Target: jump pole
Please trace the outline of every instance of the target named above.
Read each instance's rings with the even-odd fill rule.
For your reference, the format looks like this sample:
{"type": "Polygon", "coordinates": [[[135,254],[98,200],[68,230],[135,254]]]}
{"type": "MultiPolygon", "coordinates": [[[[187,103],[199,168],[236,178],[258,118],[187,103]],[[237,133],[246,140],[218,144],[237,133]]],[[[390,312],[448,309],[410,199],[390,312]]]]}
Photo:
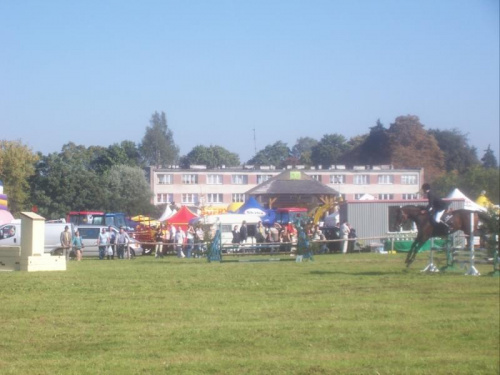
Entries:
{"type": "Polygon", "coordinates": [[[440,271],[445,272],[463,272],[463,269],[458,268],[455,263],[454,254],[455,250],[453,246],[451,246],[450,238],[450,234],[447,239],[446,246],[446,259],[447,263],[446,266],[440,268],[440,271]]]}
{"type": "Polygon", "coordinates": [[[470,232],[469,243],[470,257],[470,261],[469,268],[465,275],[480,276],[480,272],[476,269],[475,264],[475,259],[474,238],[474,213],[472,210],[470,214],[471,215],[470,220],[470,232]]]}
{"type": "Polygon", "coordinates": [[[498,277],[500,276],[499,259],[499,253],[498,248],[496,248],[494,253],[493,268],[493,272],[490,273],[490,276],[498,277]]]}
{"type": "Polygon", "coordinates": [[[428,265],[420,272],[439,272],[439,269],[434,265],[433,260],[433,256],[434,240],[435,239],[431,238],[431,245],[429,257],[429,261],[428,265]]]}

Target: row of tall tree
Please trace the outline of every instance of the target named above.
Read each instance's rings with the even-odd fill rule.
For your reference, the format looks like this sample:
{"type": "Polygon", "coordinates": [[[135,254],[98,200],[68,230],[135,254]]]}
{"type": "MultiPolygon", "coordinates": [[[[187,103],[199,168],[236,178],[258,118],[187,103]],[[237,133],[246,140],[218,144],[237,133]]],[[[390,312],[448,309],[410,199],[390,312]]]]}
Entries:
{"type": "MultiPolygon", "coordinates": [[[[203,164],[210,168],[222,166],[237,166],[241,164],[239,156],[220,146],[211,146],[198,145],[184,156],[179,156],[179,147],[175,144],[172,130],[168,126],[165,113],[154,112],[140,144],[128,140],[108,147],[93,146],[87,147],[70,143],[63,146],[61,152],[44,155],[40,153],[35,154],[19,141],[0,141],[0,180],[3,180],[5,193],[9,195],[10,208],[14,213],[36,207],[41,215],[50,218],[63,217],[69,210],[96,210],[125,212],[131,215],[157,213],[151,203],[151,191],[148,183],[147,166],[165,167],[171,165],[179,165],[184,168],[194,164],[203,164]]],[[[280,168],[290,165],[321,165],[325,167],[336,164],[353,165],[372,165],[391,164],[396,168],[424,168],[426,180],[432,183],[444,195],[456,186],[470,196],[477,196],[481,190],[487,190],[491,199],[498,204],[499,197],[499,172],[497,160],[490,146],[484,153],[483,157],[479,160],[476,149],[468,143],[467,136],[456,129],[448,130],[426,129],[417,116],[400,116],[387,128],[379,120],[366,134],[348,139],[339,133],[326,134],[319,140],[308,137],[299,138],[292,147],[281,141],[268,145],[254,155],[246,164],[259,165],[273,165],[280,168]]]]}

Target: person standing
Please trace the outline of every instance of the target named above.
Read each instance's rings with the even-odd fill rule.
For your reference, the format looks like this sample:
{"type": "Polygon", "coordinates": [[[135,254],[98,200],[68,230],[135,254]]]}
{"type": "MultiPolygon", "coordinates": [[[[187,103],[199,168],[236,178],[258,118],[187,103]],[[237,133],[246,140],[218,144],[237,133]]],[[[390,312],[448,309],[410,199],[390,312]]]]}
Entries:
{"type": "Polygon", "coordinates": [[[318,224],[315,224],[313,228],[311,234],[311,239],[314,241],[320,242],[321,243],[319,253],[323,254],[328,252],[328,249],[325,243],[326,238],[322,231],[321,230],[318,224]]]}
{"type": "Polygon", "coordinates": [[[82,252],[84,247],[82,239],[78,230],[76,230],[75,233],[75,235],[72,240],[72,244],[75,250],[77,261],[81,261],[82,257],[82,252]]]}
{"type": "Polygon", "coordinates": [[[232,242],[234,244],[239,244],[240,242],[240,233],[239,226],[237,225],[235,225],[232,232],[232,237],[233,235],[232,242]]]}
{"type": "Polygon", "coordinates": [[[186,257],[183,251],[183,247],[185,238],[185,234],[180,225],[176,232],[175,237],[175,244],[177,252],[177,257],[182,258],[186,257]]]}
{"type": "Polygon", "coordinates": [[[128,246],[130,239],[127,233],[125,232],[123,227],[120,227],[118,235],[116,236],[117,252],[118,259],[124,259],[124,255],[125,247],[129,248],[128,247],[128,246]]]}
{"type": "Polygon", "coordinates": [[[69,230],[69,226],[66,225],[63,232],[61,232],[60,238],[60,242],[62,247],[68,256],[71,248],[72,242],[72,236],[70,231],[69,230]]]}
{"type": "Polygon", "coordinates": [[[107,259],[114,259],[114,254],[116,253],[115,249],[116,245],[116,236],[110,225],[108,228],[108,237],[109,237],[107,253],[107,259]]]}
{"type": "Polygon", "coordinates": [[[99,259],[103,261],[107,248],[109,244],[109,235],[105,228],[102,228],[101,233],[100,232],[97,240],[97,244],[99,249],[99,259]]]}
{"type": "Polygon", "coordinates": [[[245,244],[248,237],[248,232],[247,225],[245,220],[243,220],[240,229],[240,243],[245,244]]]}
{"type": "Polygon", "coordinates": [[[350,231],[350,229],[349,225],[347,221],[343,221],[342,225],[340,227],[340,233],[342,237],[343,241],[342,242],[342,253],[345,254],[347,253],[348,245],[348,239],[350,231]]]}
{"type": "Polygon", "coordinates": [[[155,234],[155,243],[156,241],[155,248],[155,258],[163,258],[163,253],[162,249],[163,247],[162,228],[161,223],[160,225],[157,229],[157,230],[155,234]]]}
{"type": "Polygon", "coordinates": [[[186,249],[186,256],[187,258],[191,258],[194,245],[194,241],[195,233],[194,228],[190,225],[189,225],[186,232],[186,238],[187,242],[186,249]]]}
{"type": "Polygon", "coordinates": [[[266,232],[264,226],[263,226],[261,221],[259,221],[257,225],[256,232],[256,242],[259,243],[263,243],[265,242],[266,232]]]}
{"type": "Polygon", "coordinates": [[[195,257],[200,257],[203,252],[205,251],[204,246],[204,233],[202,227],[198,225],[195,230],[195,257]]]}

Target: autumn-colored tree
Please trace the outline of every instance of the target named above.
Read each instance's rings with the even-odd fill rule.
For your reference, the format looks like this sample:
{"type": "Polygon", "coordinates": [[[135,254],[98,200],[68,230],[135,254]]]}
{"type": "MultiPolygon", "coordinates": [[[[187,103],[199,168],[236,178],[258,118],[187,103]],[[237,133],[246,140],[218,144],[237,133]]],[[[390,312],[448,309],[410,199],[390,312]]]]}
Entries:
{"type": "Polygon", "coordinates": [[[28,180],[35,173],[35,164],[39,157],[32,152],[30,148],[18,141],[12,141],[0,140],[0,180],[2,180],[4,185],[4,193],[8,195],[9,199],[9,208],[12,213],[17,213],[23,210],[29,209],[29,202],[30,188],[28,180]]]}
{"type": "Polygon", "coordinates": [[[438,143],[434,137],[426,131],[417,116],[408,115],[397,117],[388,130],[390,154],[390,162],[396,168],[406,169],[411,168],[424,168],[425,180],[431,182],[438,177],[443,175],[445,165],[443,152],[439,147],[438,143]]]}

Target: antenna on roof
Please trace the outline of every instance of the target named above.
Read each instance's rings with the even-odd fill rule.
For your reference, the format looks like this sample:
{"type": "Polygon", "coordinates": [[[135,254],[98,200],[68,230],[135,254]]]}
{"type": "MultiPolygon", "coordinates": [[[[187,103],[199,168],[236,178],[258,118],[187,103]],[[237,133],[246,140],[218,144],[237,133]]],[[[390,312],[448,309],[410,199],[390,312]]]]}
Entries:
{"type": "Polygon", "coordinates": [[[256,143],[256,135],[255,128],[253,128],[254,142],[254,148],[255,154],[257,154],[256,143]]]}

